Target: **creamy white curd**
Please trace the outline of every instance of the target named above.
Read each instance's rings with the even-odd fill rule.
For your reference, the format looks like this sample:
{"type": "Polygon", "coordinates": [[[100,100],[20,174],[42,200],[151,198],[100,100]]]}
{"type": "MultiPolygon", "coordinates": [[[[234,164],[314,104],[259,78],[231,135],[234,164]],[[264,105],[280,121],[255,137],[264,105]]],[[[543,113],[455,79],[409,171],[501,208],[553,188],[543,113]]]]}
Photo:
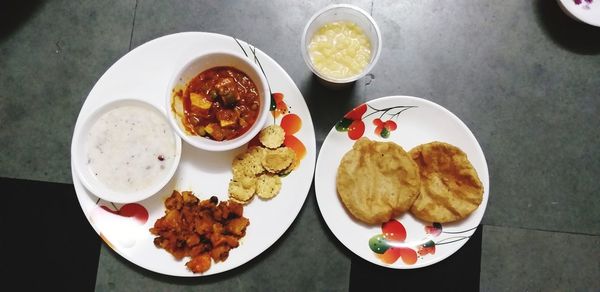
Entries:
{"type": "Polygon", "coordinates": [[[137,106],[121,106],[104,113],[93,125],[87,135],[87,141],[85,146],[86,162],[93,176],[109,188],[115,191],[127,193],[139,191],[149,187],[168,173],[176,157],[176,141],[169,124],[163,116],[149,108],[137,106]]]}
{"type": "Polygon", "coordinates": [[[328,77],[339,79],[345,79],[360,74],[370,62],[371,58],[371,45],[369,39],[358,25],[352,22],[346,21],[326,23],[316,31],[311,40],[308,47],[309,54],[311,61],[318,72],[328,77]]]}

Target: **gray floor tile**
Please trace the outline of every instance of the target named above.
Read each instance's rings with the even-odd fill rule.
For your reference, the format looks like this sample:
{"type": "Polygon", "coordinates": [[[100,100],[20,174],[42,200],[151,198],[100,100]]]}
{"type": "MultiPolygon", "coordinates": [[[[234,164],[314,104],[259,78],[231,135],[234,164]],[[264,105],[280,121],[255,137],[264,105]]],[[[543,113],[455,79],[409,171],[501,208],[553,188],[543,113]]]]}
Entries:
{"type": "MultiPolygon", "coordinates": [[[[332,3],[332,1],[316,0],[318,1],[250,1],[236,0],[224,2],[220,1],[195,1],[177,0],[173,1],[159,0],[139,0],[133,40],[134,47],[158,37],[168,34],[186,31],[198,31],[211,32],[233,36],[254,45],[266,53],[282,66],[299,85],[300,77],[310,77],[310,72],[302,57],[300,49],[300,41],[303,30],[310,17],[320,9],[332,3]]],[[[368,0],[354,0],[352,1],[333,1],[354,4],[368,11],[370,10],[372,1],[368,0]]]]}
{"type": "Polygon", "coordinates": [[[0,137],[0,176],[62,182],[71,182],[70,161],[70,148],[72,132],[81,106],[91,88],[109,66],[128,51],[129,47],[135,0],[122,1],[32,1],[28,11],[16,16],[10,29],[3,29],[0,41],[0,137]]]}
{"type": "Polygon", "coordinates": [[[502,5],[464,0],[450,2],[430,1],[407,2],[387,1],[374,1],[373,16],[380,24],[385,41],[380,61],[373,72],[374,78],[366,90],[366,95],[372,98],[390,95],[411,95],[425,98],[438,103],[452,111],[470,127],[484,150],[490,171],[490,200],[483,223],[506,226],[600,234],[600,201],[596,199],[600,188],[597,178],[600,171],[600,91],[600,42],[600,30],[574,22],[561,12],[555,1],[503,1],[502,5]]]}
{"type": "Polygon", "coordinates": [[[530,230],[513,228],[497,227],[485,225],[483,236],[480,286],[482,291],[600,291],[600,236],[594,236],[530,230]]]}

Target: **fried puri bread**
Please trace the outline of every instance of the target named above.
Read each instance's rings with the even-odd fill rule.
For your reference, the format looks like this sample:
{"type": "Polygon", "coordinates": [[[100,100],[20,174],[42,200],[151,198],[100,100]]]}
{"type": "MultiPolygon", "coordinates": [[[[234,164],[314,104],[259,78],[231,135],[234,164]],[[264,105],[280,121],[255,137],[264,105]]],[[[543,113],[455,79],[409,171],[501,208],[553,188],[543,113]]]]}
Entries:
{"type": "Polygon", "coordinates": [[[457,221],[464,218],[473,212],[481,204],[483,197],[483,186],[475,170],[464,152],[456,146],[441,142],[433,142],[417,146],[409,151],[410,156],[418,164],[420,171],[421,183],[420,194],[409,211],[416,217],[429,222],[437,222],[441,223],[457,221]]]}
{"type": "Polygon", "coordinates": [[[352,149],[344,155],[338,168],[336,182],[337,191],[343,204],[353,217],[367,224],[377,224],[385,222],[404,212],[408,211],[418,195],[420,187],[420,179],[417,165],[402,147],[392,142],[382,142],[372,141],[364,136],[354,144],[352,149]]]}

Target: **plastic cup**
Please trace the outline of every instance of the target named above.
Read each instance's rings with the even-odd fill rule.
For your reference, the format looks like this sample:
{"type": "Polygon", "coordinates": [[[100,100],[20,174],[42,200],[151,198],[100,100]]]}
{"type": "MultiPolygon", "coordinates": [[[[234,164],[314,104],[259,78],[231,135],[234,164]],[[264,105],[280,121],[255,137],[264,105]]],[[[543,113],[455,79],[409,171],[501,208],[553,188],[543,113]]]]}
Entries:
{"type": "Polygon", "coordinates": [[[307,65],[314,74],[326,85],[337,87],[354,82],[369,73],[377,62],[381,51],[382,43],[380,31],[375,21],[367,12],[360,8],[352,5],[344,4],[337,4],[328,6],[316,12],[310,19],[304,29],[301,42],[301,49],[303,57],[307,65]],[[369,39],[371,46],[371,57],[369,62],[361,72],[355,75],[341,79],[326,75],[316,69],[309,55],[309,45],[312,38],[316,31],[325,24],[339,21],[349,21],[358,25],[369,39]]]}

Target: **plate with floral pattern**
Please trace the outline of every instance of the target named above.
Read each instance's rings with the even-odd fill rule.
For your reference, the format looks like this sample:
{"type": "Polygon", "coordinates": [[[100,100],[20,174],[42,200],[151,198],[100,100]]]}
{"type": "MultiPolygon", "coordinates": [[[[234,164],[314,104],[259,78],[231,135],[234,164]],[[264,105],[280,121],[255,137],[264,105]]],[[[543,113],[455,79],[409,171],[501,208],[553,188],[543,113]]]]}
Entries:
{"type": "Polygon", "coordinates": [[[358,106],[341,118],[327,136],[320,150],[316,166],[315,181],[316,196],[319,208],[326,223],[338,240],[359,257],[378,265],[396,269],[411,269],[427,266],[438,262],[450,256],[464,245],[479,225],[486,209],[489,193],[489,178],[487,164],[482,150],[474,135],[462,121],[452,113],[440,105],[424,99],[410,96],[390,96],[371,100],[358,106]],[[344,154],[351,149],[354,143],[363,136],[377,141],[393,141],[408,151],[418,145],[434,141],[446,142],[456,146],[463,150],[477,172],[484,188],[483,200],[477,209],[467,217],[459,221],[450,223],[426,222],[419,220],[407,212],[380,225],[367,225],[353,218],[343,205],[336,190],[336,179],[337,169],[344,154]]]}
{"type": "Polygon", "coordinates": [[[74,171],[72,177],[77,196],[82,209],[90,224],[108,246],[130,262],[154,272],[181,277],[196,277],[220,273],[236,268],[253,259],[267,249],[281,237],[297,216],[308,194],[312,181],[316,156],[315,134],[309,110],[301,93],[284,69],[270,57],[252,45],[232,37],[219,34],[199,32],[185,32],[165,36],[152,40],[134,49],[111,66],[97,82],[88,95],[78,117],[76,128],[97,108],[109,102],[121,99],[141,99],[166,112],[164,102],[168,84],[182,58],[195,56],[204,51],[209,52],[219,51],[235,53],[247,57],[259,66],[267,81],[271,95],[270,116],[265,126],[272,124],[281,125],[285,131],[284,144],[295,151],[298,165],[291,173],[281,178],[282,184],[279,194],[268,201],[256,197],[244,207],[244,216],[251,221],[238,247],[230,250],[227,260],[212,264],[209,270],[203,273],[193,273],[185,267],[190,257],[178,260],[164,249],[156,247],[153,242],[155,237],[149,230],[159,218],[165,215],[165,200],[174,191],[192,191],[201,201],[216,196],[220,201],[228,199],[228,185],[232,176],[231,167],[234,157],[247,149],[249,144],[230,151],[208,152],[183,144],[180,164],[173,178],[162,191],[145,200],[129,204],[119,204],[99,199],[85,188],[74,171]]]}

